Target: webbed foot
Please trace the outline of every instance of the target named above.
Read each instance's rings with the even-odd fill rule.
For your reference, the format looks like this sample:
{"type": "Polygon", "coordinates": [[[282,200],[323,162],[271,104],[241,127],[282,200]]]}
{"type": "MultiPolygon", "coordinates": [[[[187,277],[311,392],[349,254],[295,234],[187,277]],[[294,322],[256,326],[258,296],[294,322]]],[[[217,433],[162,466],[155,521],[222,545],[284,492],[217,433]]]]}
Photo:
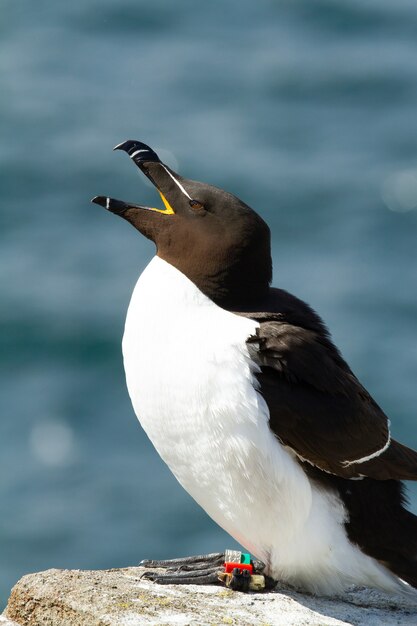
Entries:
{"type": "Polygon", "coordinates": [[[143,573],[142,577],[160,584],[222,584],[233,590],[245,592],[250,590],[257,591],[273,588],[277,582],[262,573],[266,566],[258,559],[250,559],[250,555],[233,550],[227,550],[223,552],[164,560],[142,560],[139,565],[143,567],[155,569],[165,569],[166,573],[155,571],[147,571],[143,573]]]}

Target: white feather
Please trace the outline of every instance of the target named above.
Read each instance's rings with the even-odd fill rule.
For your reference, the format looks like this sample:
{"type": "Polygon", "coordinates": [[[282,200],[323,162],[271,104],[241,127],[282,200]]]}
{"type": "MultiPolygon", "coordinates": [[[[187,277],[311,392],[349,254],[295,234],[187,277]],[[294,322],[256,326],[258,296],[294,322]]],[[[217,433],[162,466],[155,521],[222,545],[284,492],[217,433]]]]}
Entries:
{"type": "Polygon", "coordinates": [[[266,563],[269,574],[275,578],[293,583],[311,591],[329,594],[340,591],[349,584],[370,585],[393,591],[400,590],[402,583],[377,561],[365,555],[348,540],[344,526],[346,512],[338,494],[323,489],[308,478],[292,453],[281,445],[270,429],[268,407],[256,388],[256,366],[249,356],[245,340],[257,330],[258,322],[232,314],[218,307],[178,270],[156,256],[140,277],[133,293],[126,320],[123,349],[128,390],[138,419],[160,455],[182,485],[216,522],[248,550],[266,563]]]}

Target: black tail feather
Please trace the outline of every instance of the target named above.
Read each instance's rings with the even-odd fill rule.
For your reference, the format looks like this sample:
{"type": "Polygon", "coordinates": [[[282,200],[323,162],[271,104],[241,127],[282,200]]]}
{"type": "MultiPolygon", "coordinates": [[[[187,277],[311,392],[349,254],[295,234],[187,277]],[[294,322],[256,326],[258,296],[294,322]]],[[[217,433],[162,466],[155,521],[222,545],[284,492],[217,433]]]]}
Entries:
{"type": "Polygon", "coordinates": [[[305,464],[305,469],[312,478],[338,491],[348,513],[348,518],[345,525],[348,536],[351,542],[358,545],[363,552],[379,561],[392,572],[413,587],[417,589],[417,516],[413,514],[406,508],[407,502],[404,485],[399,480],[378,480],[367,478],[360,480],[349,480],[327,474],[305,464]]]}
{"type": "Polygon", "coordinates": [[[366,478],[360,481],[353,481],[339,480],[338,488],[349,514],[349,519],[346,525],[347,534],[352,542],[357,544],[367,554],[373,557],[385,565],[388,569],[411,585],[417,588],[417,517],[405,508],[406,502],[403,483],[394,480],[380,481],[366,478]]]}

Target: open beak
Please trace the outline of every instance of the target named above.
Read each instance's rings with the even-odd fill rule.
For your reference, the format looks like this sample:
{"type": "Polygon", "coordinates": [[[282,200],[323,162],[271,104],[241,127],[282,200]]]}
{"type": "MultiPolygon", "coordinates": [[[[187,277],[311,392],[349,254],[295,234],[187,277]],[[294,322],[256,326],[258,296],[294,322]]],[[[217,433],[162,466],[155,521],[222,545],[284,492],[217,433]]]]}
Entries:
{"type": "Polygon", "coordinates": [[[133,140],[128,140],[115,146],[114,150],[121,150],[126,152],[132,160],[150,180],[158,190],[164,205],[164,209],[154,207],[150,207],[111,198],[104,196],[96,196],[91,201],[118,215],[122,215],[127,209],[141,209],[169,215],[176,213],[164,194],[159,187],[156,177],[151,175],[149,164],[157,164],[180,186],[168,169],[160,160],[157,154],[148,146],[141,142],[133,140]]]}

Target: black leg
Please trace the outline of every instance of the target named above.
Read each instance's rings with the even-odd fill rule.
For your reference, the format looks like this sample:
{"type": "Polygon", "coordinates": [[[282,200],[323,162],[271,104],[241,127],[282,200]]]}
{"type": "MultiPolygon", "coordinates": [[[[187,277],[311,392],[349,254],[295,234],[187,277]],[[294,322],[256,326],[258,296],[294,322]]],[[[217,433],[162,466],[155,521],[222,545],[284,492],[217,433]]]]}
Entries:
{"type": "Polygon", "coordinates": [[[152,572],[148,571],[143,573],[142,577],[157,583],[160,584],[220,584],[221,582],[219,578],[220,568],[215,566],[214,568],[195,570],[197,571],[183,571],[177,570],[167,574],[162,574],[158,572],[152,572]]]}
{"type": "Polygon", "coordinates": [[[216,553],[164,560],[142,560],[139,565],[146,568],[165,569],[167,572],[147,571],[143,573],[142,577],[160,584],[223,584],[229,588],[238,591],[246,592],[250,590],[272,589],[276,583],[273,579],[262,574],[265,568],[264,563],[257,559],[251,559],[254,577],[249,571],[236,566],[230,574],[225,573],[224,562],[240,563],[241,554],[238,550],[216,553]]]}
{"type": "Polygon", "coordinates": [[[221,568],[224,563],[225,557],[225,552],[221,553],[213,553],[205,555],[201,555],[164,560],[142,560],[139,564],[139,566],[153,568],[163,568],[169,571],[192,571],[204,569],[217,566],[221,568]]]}

